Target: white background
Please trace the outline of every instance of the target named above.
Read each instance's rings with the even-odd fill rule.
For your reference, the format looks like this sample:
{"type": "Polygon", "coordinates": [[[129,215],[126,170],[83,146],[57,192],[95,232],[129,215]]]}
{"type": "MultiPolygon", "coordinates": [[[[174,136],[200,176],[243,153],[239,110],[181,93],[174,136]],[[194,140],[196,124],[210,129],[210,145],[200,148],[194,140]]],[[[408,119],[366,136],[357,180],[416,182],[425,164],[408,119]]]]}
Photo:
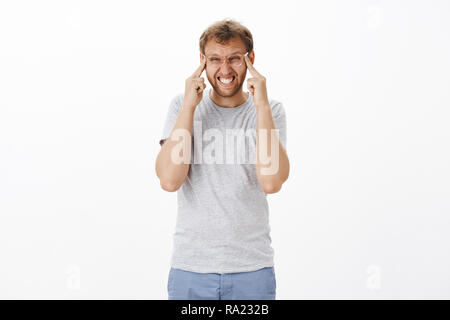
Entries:
{"type": "Polygon", "coordinates": [[[247,26],[254,34],[255,68],[268,79],[268,96],[283,102],[287,116],[287,149],[292,172],[279,194],[268,195],[277,281],[277,299],[313,299],[450,298],[450,126],[450,1],[442,1],[182,1],[7,1],[0,1],[0,298],[79,299],[166,299],[169,266],[176,215],[176,194],[161,190],[154,167],[168,105],[174,95],[184,91],[184,81],[199,65],[198,39],[205,28],[222,18],[233,18],[247,26]]]}

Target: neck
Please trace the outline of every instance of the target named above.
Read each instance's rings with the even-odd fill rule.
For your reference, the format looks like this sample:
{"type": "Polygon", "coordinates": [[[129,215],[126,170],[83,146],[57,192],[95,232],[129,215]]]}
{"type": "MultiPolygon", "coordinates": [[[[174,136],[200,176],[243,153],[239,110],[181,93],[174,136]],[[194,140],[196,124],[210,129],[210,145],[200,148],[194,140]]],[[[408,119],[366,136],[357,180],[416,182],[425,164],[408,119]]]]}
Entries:
{"type": "Polygon", "coordinates": [[[248,98],[250,93],[246,93],[241,90],[239,92],[232,96],[228,97],[223,97],[217,94],[217,92],[213,89],[211,89],[210,99],[217,105],[226,108],[233,108],[237,106],[242,105],[248,98]]]}

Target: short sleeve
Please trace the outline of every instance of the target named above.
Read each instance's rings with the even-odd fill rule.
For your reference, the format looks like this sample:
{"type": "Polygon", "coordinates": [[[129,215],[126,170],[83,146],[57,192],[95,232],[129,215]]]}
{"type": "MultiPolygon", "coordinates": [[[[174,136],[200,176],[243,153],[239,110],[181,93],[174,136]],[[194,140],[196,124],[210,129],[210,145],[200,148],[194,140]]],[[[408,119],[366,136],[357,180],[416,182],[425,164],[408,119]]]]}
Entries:
{"type": "Polygon", "coordinates": [[[177,119],[179,111],[180,111],[183,99],[183,94],[179,93],[181,94],[176,95],[171,101],[169,105],[163,130],[161,138],[159,142],[160,146],[162,146],[163,142],[169,137],[177,119]]]}
{"type": "Polygon", "coordinates": [[[287,131],[286,116],[285,110],[283,104],[280,102],[274,101],[276,102],[273,102],[272,110],[272,114],[275,124],[277,130],[278,128],[279,132],[280,141],[285,149],[286,150],[287,131]]]}

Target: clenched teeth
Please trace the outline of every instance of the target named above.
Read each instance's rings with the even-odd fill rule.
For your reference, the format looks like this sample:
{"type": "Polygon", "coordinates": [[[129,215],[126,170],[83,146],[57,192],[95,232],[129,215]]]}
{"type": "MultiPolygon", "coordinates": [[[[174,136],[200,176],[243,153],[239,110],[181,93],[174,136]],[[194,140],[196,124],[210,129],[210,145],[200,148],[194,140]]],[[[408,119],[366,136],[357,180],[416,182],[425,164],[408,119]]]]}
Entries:
{"type": "Polygon", "coordinates": [[[232,77],[225,78],[219,77],[218,76],[218,80],[225,84],[227,84],[233,81],[235,77],[234,76],[232,77]]]}

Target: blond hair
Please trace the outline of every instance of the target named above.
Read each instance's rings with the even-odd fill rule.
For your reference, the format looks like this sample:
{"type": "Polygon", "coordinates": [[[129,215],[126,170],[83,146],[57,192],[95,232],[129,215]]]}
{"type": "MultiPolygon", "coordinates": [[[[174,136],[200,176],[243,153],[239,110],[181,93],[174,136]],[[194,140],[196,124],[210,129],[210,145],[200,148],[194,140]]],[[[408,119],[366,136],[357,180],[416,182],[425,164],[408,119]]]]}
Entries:
{"type": "Polygon", "coordinates": [[[215,41],[222,44],[226,44],[231,38],[240,38],[244,43],[248,52],[251,52],[253,49],[253,38],[251,33],[248,28],[247,28],[240,23],[234,20],[230,19],[223,19],[225,20],[218,21],[209,26],[201,35],[199,41],[199,48],[201,53],[205,55],[205,47],[207,42],[211,39],[215,39],[215,41]]]}

